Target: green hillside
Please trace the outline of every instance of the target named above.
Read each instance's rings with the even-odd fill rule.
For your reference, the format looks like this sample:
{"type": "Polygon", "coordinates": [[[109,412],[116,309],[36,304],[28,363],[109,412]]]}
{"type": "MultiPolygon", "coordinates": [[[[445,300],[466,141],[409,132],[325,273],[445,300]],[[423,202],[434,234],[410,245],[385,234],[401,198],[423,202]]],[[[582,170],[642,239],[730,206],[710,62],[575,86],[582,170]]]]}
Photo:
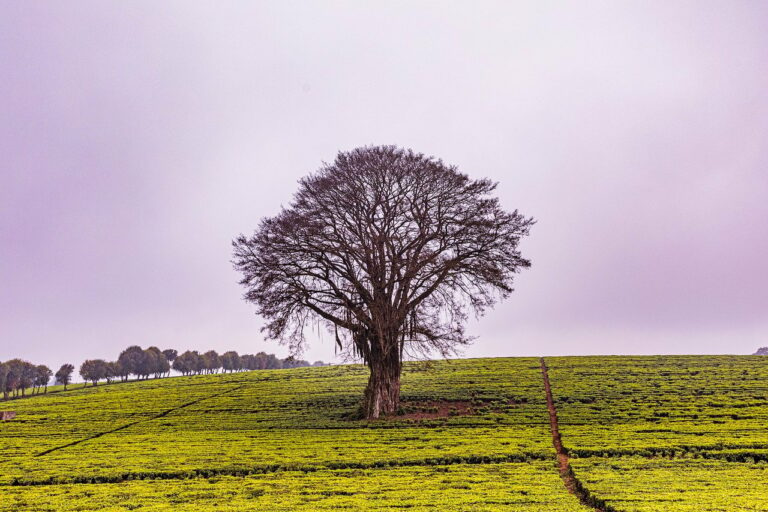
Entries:
{"type": "Polygon", "coordinates": [[[477,359],[407,364],[403,380],[401,416],[370,422],[354,418],[367,370],[351,366],[273,370],[153,380],[80,388],[3,403],[0,409],[15,410],[18,418],[0,424],[0,510],[402,510],[514,510],[524,512],[586,511],[589,497],[606,511],[658,511],[768,510],[768,393],[768,360],[749,356],[692,356],[684,357],[622,357],[546,358],[561,435],[579,488],[570,493],[558,469],[540,361],[533,358],[477,359]]]}

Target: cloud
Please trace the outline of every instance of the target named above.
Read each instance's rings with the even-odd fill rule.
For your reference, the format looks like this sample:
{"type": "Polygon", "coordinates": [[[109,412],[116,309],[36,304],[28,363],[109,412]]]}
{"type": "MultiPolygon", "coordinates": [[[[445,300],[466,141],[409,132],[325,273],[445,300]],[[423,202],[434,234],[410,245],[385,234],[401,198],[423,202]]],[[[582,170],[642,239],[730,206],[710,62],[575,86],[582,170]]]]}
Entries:
{"type": "MultiPolygon", "coordinates": [[[[281,351],[260,341],[259,321],[244,302],[230,263],[229,241],[289,201],[298,179],[343,150],[366,144],[395,143],[443,158],[473,176],[498,179],[502,201],[539,220],[523,249],[535,266],[520,277],[514,297],[473,327],[482,337],[468,354],[508,354],[565,350],[570,353],[637,352],[643,339],[658,352],[672,339],[672,351],[730,351],[737,336],[745,345],[768,335],[768,276],[762,265],[768,250],[768,161],[762,137],[768,127],[765,6],[751,2],[609,3],[572,6],[542,2],[462,4],[394,3],[375,6],[357,3],[135,3],[124,5],[91,2],[76,11],[50,5],[17,4],[0,7],[0,58],[11,71],[0,78],[0,152],[3,156],[0,191],[0,359],[20,355],[52,364],[89,357],[113,357],[128,344],[224,349],[281,351]]],[[[310,359],[331,358],[333,344],[327,340],[311,348],[310,359]]]]}

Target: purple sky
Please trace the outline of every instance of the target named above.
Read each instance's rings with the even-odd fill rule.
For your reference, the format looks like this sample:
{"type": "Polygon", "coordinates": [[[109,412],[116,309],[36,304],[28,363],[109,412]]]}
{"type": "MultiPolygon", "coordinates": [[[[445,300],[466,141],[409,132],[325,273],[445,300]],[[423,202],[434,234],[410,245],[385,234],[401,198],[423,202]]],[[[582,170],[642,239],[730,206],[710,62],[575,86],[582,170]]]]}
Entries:
{"type": "MultiPolygon", "coordinates": [[[[520,276],[514,296],[469,328],[480,339],[464,352],[466,356],[611,353],[751,353],[768,340],[768,2],[459,2],[184,2],[3,2],[0,6],[0,360],[18,356],[53,366],[90,357],[114,358],[127,345],[287,353],[283,347],[263,342],[253,308],[243,302],[231,260],[230,240],[288,202],[299,178],[342,151],[366,144],[397,144],[440,157],[473,176],[497,179],[503,204],[539,219],[522,249],[535,266],[520,276]]],[[[312,360],[333,358],[332,338],[325,334],[305,355],[312,360]]]]}

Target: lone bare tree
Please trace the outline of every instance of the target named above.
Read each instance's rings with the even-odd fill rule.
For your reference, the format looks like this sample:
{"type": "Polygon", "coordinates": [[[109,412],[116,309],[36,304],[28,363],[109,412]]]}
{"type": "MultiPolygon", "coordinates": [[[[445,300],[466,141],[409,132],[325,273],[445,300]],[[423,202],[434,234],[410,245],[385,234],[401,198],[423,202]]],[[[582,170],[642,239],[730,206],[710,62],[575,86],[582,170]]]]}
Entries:
{"type": "Polygon", "coordinates": [[[242,273],[246,300],[257,306],[257,313],[266,319],[265,337],[287,343],[294,353],[301,351],[305,343],[304,328],[314,320],[329,327],[339,348],[362,358],[371,371],[363,401],[364,414],[371,419],[397,411],[403,354],[424,354],[435,351],[447,357],[457,345],[468,343],[463,326],[470,311],[478,315],[513,291],[513,275],[530,264],[518,251],[518,243],[535,221],[516,212],[503,211],[497,198],[491,196],[497,184],[487,179],[474,180],[439,160],[391,146],[361,148],[338,154],[333,164],[326,164],[302,181],[292,203],[275,217],[263,219],[252,237],[241,235],[234,241],[234,267],[242,273]]]}

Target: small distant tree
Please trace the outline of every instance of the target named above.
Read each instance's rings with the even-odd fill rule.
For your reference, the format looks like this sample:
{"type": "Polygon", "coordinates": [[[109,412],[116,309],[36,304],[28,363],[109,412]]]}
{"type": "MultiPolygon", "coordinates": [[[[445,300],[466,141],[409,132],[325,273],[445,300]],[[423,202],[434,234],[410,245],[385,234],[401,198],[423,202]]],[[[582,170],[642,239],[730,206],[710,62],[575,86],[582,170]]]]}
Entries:
{"type": "Polygon", "coordinates": [[[107,362],[101,359],[97,359],[95,360],[87,360],[82,363],[79,372],[84,381],[91,381],[94,387],[98,385],[98,381],[106,378],[107,372],[107,362]]]}
{"type": "Polygon", "coordinates": [[[189,369],[188,365],[186,363],[185,359],[182,354],[173,360],[172,369],[184,375],[188,375],[189,369]]]}
{"type": "Polygon", "coordinates": [[[123,369],[128,375],[133,374],[138,378],[142,376],[143,372],[146,368],[146,356],[144,350],[139,346],[134,345],[127,348],[120,354],[118,359],[123,369]]]}
{"type": "Polygon", "coordinates": [[[206,372],[210,374],[217,373],[222,366],[219,354],[214,350],[209,350],[202,355],[203,365],[206,372]]]}
{"type": "Polygon", "coordinates": [[[268,354],[266,362],[266,369],[283,369],[283,360],[280,359],[273,354],[268,354]]]}
{"type": "Polygon", "coordinates": [[[255,356],[251,354],[241,354],[240,357],[242,369],[248,371],[256,369],[256,365],[255,356]]]}
{"type": "Polygon", "coordinates": [[[156,367],[155,372],[155,377],[160,378],[164,376],[169,374],[170,370],[170,364],[166,358],[161,354],[161,358],[158,358],[156,367]]]}
{"type": "Polygon", "coordinates": [[[268,355],[263,351],[258,353],[254,356],[255,360],[255,369],[262,370],[267,368],[268,355]]]}
{"type": "Polygon", "coordinates": [[[33,393],[36,380],[38,378],[37,371],[37,367],[33,364],[25,360],[22,365],[20,383],[19,383],[22,394],[22,396],[25,396],[25,390],[28,388],[33,388],[33,393]]]}
{"type": "Polygon", "coordinates": [[[74,370],[74,366],[68,363],[62,365],[55,375],[55,380],[57,384],[64,385],[65,392],[71,381],[71,376],[74,370]]]}
{"type": "Polygon", "coordinates": [[[116,378],[120,378],[122,371],[121,365],[118,361],[106,362],[105,377],[107,384],[111,384],[116,378]]]}
{"type": "Polygon", "coordinates": [[[768,347],[761,347],[752,355],[767,356],[768,356],[768,347]]]}
{"type": "Polygon", "coordinates": [[[311,365],[307,361],[296,358],[291,355],[283,360],[283,368],[292,368],[305,367],[311,365]]]}
{"type": "Polygon", "coordinates": [[[230,372],[237,371],[242,368],[242,364],[239,355],[236,351],[228,351],[221,355],[221,360],[222,368],[230,372]]]}
{"type": "Polygon", "coordinates": [[[151,374],[153,374],[155,378],[159,378],[171,368],[165,355],[161,352],[159,348],[153,346],[145,350],[145,355],[143,369],[145,379],[151,374]]]}
{"type": "MultiPolygon", "coordinates": [[[[150,347],[144,350],[144,355],[138,368],[138,378],[142,379],[146,379],[155,371],[156,365],[156,358],[160,350],[155,347],[150,347]]],[[[160,356],[164,358],[164,357],[160,352],[160,356]]]]}
{"type": "Polygon", "coordinates": [[[2,391],[4,400],[8,399],[7,381],[8,377],[9,369],[8,364],[0,362],[0,391],[2,391]]]}
{"type": "Polygon", "coordinates": [[[321,360],[319,360],[312,363],[313,368],[314,367],[320,367],[325,366],[325,363],[321,360]]]}
{"type": "Polygon", "coordinates": [[[505,211],[494,194],[497,184],[487,179],[473,179],[437,159],[391,146],[360,148],[338,154],[335,160],[302,180],[292,202],[275,217],[264,219],[252,236],[240,235],[233,243],[235,268],[241,272],[246,300],[256,306],[257,313],[266,319],[265,336],[288,345],[293,353],[300,353],[306,345],[305,328],[313,324],[325,326],[334,335],[338,349],[360,358],[370,369],[362,406],[364,414],[369,420],[398,410],[403,354],[422,356],[434,351],[446,357],[469,340],[463,327],[471,313],[479,315],[512,292],[514,275],[531,264],[518,250],[520,239],[528,234],[533,221],[517,212],[505,211]]]}
{"type": "Polygon", "coordinates": [[[49,367],[45,365],[38,365],[35,370],[35,374],[34,384],[39,392],[40,388],[43,387],[46,394],[47,392],[47,387],[50,380],[53,374],[49,367]]]}
{"type": "Polygon", "coordinates": [[[174,349],[167,349],[162,351],[162,352],[169,364],[169,365],[167,373],[169,375],[171,366],[177,357],[178,355],[177,351],[174,349]]]}
{"type": "Polygon", "coordinates": [[[25,362],[17,358],[7,361],[5,365],[7,369],[6,378],[6,383],[4,391],[6,399],[11,393],[14,397],[18,396],[22,380],[23,369],[25,362]]]}
{"type": "Polygon", "coordinates": [[[119,359],[114,362],[113,370],[115,373],[115,377],[118,377],[123,382],[127,381],[131,373],[129,368],[127,368],[125,364],[119,359]]]}
{"type": "Polygon", "coordinates": [[[196,351],[186,351],[175,359],[173,366],[174,370],[178,371],[184,375],[199,374],[203,371],[204,365],[202,356],[196,351]]]}
{"type": "Polygon", "coordinates": [[[102,359],[97,359],[96,364],[98,376],[100,380],[106,379],[106,376],[108,372],[108,362],[102,359]]]}
{"type": "Polygon", "coordinates": [[[204,363],[202,355],[197,351],[191,351],[189,359],[190,359],[190,365],[192,369],[193,373],[198,374],[198,375],[202,373],[204,369],[204,363]]]}

